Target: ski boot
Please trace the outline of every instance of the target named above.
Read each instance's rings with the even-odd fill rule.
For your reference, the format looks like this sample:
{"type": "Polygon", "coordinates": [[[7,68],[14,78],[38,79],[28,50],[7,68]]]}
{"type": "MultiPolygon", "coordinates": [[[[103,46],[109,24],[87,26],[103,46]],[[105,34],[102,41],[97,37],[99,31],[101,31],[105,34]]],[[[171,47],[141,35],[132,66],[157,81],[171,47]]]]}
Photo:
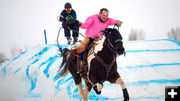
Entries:
{"type": "Polygon", "coordinates": [[[67,39],[68,44],[70,44],[72,39],[70,37],[66,37],[67,39]]]}
{"type": "Polygon", "coordinates": [[[78,41],[78,37],[73,37],[74,39],[73,44],[77,43],[78,41]]]}

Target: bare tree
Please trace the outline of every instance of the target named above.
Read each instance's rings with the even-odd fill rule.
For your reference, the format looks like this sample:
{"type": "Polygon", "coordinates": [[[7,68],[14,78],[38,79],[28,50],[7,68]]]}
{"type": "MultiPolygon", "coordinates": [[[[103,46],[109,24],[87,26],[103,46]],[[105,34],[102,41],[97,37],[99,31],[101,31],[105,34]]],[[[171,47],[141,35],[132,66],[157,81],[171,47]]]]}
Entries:
{"type": "Polygon", "coordinates": [[[144,40],[145,38],[145,31],[141,29],[131,29],[131,31],[128,39],[129,41],[140,40],[144,40]]]}
{"type": "Polygon", "coordinates": [[[2,53],[0,53],[0,64],[6,61],[6,58],[4,54],[2,53]]]}
{"type": "Polygon", "coordinates": [[[180,28],[176,27],[178,28],[172,28],[168,33],[168,38],[173,39],[180,42],[180,28]]]}
{"type": "Polygon", "coordinates": [[[18,47],[14,46],[15,47],[11,48],[11,58],[13,58],[17,56],[18,56],[19,52],[18,51],[18,47]]]}

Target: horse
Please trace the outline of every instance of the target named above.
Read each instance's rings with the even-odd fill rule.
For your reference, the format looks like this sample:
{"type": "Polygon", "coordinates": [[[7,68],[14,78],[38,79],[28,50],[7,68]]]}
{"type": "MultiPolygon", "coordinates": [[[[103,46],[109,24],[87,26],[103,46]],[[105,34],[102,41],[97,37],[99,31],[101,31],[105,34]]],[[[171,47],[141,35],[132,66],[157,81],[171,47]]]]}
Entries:
{"type": "Polygon", "coordinates": [[[123,55],[124,54],[125,56],[125,50],[123,46],[122,36],[118,30],[114,28],[106,28],[103,32],[102,30],[103,36],[104,37],[100,40],[99,40],[89,49],[87,57],[87,75],[85,76],[80,75],[78,72],[78,65],[77,67],[78,56],[75,51],[76,50],[70,49],[70,50],[66,48],[62,50],[63,49],[60,49],[63,57],[63,60],[61,65],[59,69],[61,69],[62,75],[61,73],[61,77],[64,76],[70,72],[78,89],[78,92],[81,97],[83,100],[84,101],[88,101],[88,95],[92,88],[96,93],[97,94],[101,94],[101,91],[103,87],[103,83],[106,81],[109,81],[110,83],[119,84],[121,85],[121,88],[123,92],[124,101],[129,101],[129,95],[126,87],[124,82],[117,71],[117,64],[116,60],[117,56],[123,55]],[[85,88],[83,91],[82,84],[82,78],[85,82],[85,88]]]}

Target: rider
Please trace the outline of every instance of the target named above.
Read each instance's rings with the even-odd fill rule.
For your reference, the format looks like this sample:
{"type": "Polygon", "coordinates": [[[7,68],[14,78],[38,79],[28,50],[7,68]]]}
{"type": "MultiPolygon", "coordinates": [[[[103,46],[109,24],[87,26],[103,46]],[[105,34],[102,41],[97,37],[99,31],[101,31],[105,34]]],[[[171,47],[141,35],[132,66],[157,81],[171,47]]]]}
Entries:
{"type": "Polygon", "coordinates": [[[76,43],[78,40],[79,33],[78,35],[79,31],[79,26],[68,26],[67,21],[68,23],[69,18],[76,19],[76,13],[74,9],[73,10],[71,4],[67,2],[64,7],[65,8],[61,13],[60,18],[59,16],[59,21],[62,22],[62,25],[64,29],[65,36],[67,39],[69,45],[71,42],[71,38],[70,29],[67,27],[71,27],[69,28],[73,29],[73,36],[72,34],[74,41],[73,43],[76,43]]]}
{"type": "Polygon", "coordinates": [[[75,48],[77,52],[78,54],[79,52],[80,58],[80,62],[79,73],[83,74],[85,70],[84,69],[84,63],[86,62],[82,62],[85,60],[83,60],[84,52],[87,48],[89,44],[90,45],[95,39],[100,39],[102,38],[102,34],[104,34],[100,31],[105,30],[106,27],[107,29],[109,25],[117,25],[115,26],[120,27],[122,23],[120,20],[115,20],[112,18],[110,18],[108,17],[109,13],[108,9],[104,8],[100,9],[100,10],[99,14],[96,14],[88,17],[84,23],[79,22],[81,26],[80,27],[80,28],[85,29],[87,29],[85,33],[86,37],[85,38],[80,45],[79,45],[75,48]]]}

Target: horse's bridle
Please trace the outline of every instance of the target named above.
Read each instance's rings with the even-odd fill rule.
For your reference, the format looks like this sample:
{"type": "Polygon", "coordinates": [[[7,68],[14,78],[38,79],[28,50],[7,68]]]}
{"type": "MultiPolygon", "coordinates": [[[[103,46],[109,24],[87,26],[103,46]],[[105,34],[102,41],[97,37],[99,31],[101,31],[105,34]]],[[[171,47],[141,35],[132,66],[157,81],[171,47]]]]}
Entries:
{"type": "MultiPolygon", "coordinates": [[[[108,37],[107,41],[108,39],[108,44],[106,41],[105,43],[112,52],[116,54],[118,50],[114,47],[110,41],[109,37],[111,34],[111,32],[109,32],[107,39],[108,37]]],[[[122,40],[120,39],[116,40],[115,39],[115,43],[120,42],[118,41],[122,42],[122,40]]]]}

